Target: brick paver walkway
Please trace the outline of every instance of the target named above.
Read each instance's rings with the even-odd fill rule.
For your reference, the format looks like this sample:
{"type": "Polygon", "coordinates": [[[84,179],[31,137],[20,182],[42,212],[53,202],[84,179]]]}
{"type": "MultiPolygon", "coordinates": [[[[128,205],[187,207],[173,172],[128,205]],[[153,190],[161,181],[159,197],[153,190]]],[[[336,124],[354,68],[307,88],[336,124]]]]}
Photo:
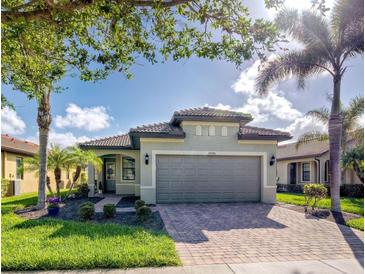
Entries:
{"type": "Polygon", "coordinates": [[[308,216],[285,208],[264,204],[243,203],[241,204],[192,204],[158,205],[158,209],[169,233],[175,241],[177,250],[184,265],[234,263],[265,262],[340,259],[363,257],[364,252],[363,233],[359,231],[327,221],[308,216]]]}

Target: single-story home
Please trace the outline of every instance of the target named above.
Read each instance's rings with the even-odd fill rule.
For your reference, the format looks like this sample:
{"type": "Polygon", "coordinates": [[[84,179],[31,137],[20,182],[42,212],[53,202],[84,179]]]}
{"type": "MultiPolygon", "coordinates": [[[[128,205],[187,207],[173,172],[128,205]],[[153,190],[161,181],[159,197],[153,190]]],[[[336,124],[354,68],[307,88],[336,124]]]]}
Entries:
{"type": "Polygon", "coordinates": [[[260,201],[268,203],[274,203],[276,190],[276,158],[278,142],[290,139],[290,133],[246,125],[253,120],[251,115],[232,111],[220,110],[213,108],[204,107],[176,111],[169,122],[141,126],[130,129],[128,134],[115,136],[94,140],[80,144],[81,149],[90,149],[94,151],[103,159],[104,167],[100,173],[95,172],[95,168],[88,168],[88,182],[90,190],[89,196],[93,196],[98,192],[140,196],[145,201],[150,204],[184,202],[219,202],[242,201],[260,201]]]}
{"type": "MultiPolygon", "coordinates": [[[[305,143],[296,148],[296,143],[294,143],[279,145],[277,151],[277,161],[278,183],[281,184],[295,184],[318,183],[329,183],[329,145],[328,141],[311,141],[313,142],[305,143]]],[[[342,184],[361,184],[360,180],[352,169],[346,169],[342,171],[342,184]]]]}
{"type": "MultiPolygon", "coordinates": [[[[9,181],[7,196],[19,195],[20,194],[38,191],[38,177],[36,172],[28,170],[25,168],[21,168],[23,165],[23,160],[28,157],[33,157],[39,150],[39,146],[36,144],[28,141],[15,138],[7,134],[1,134],[1,169],[2,179],[5,179],[9,181]]],[[[49,170],[48,175],[50,176],[52,189],[55,190],[55,186],[56,186],[53,173],[49,170]]],[[[65,183],[69,181],[70,174],[63,173],[62,180],[65,184],[60,187],[66,187],[65,183]]]]}

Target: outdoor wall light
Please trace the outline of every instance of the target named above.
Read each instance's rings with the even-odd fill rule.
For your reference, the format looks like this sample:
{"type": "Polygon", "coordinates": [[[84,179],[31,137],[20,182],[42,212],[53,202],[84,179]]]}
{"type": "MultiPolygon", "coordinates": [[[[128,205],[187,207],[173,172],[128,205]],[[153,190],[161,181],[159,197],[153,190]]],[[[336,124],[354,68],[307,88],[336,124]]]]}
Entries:
{"type": "Polygon", "coordinates": [[[273,166],[275,162],[276,159],[274,155],[273,155],[270,160],[270,166],[273,166]]]}
{"type": "Polygon", "coordinates": [[[148,165],[149,163],[149,156],[147,152],[145,155],[145,164],[148,165]]]}

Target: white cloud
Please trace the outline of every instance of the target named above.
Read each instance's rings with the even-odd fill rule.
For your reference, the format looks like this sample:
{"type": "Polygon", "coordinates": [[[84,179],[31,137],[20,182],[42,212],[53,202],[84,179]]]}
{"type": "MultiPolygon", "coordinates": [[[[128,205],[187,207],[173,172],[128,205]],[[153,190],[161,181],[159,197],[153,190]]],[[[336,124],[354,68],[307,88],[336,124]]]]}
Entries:
{"type": "Polygon", "coordinates": [[[20,116],[17,115],[16,111],[8,107],[4,107],[6,108],[1,109],[1,130],[3,134],[5,134],[20,135],[24,133],[26,128],[26,125],[20,116]]]}
{"type": "Polygon", "coordinates": [[[293,139],[292,139],[287,142],[292,142],[297,140],[299,136],[300,136],[305,133],[316,131],[321,132],[326,132],[328,127],[321,122],[314,118],[305,116],[303,116],[298,118],[292,123],[286,127],[282,128],[278,128],[278,130],[287,131],[285,132],[290,132],[293,137],[293,139]]]}
{"type": "MultiPolygon", "coordinates": [[[[63,148],[75,145],[76,143],[80,143],[85,142],[90,140],[92,139],[86,136],[82,136],[76,137],[73,133],[69,132],[63,133],[58,133],[52,130],[49,133],[49,147],[52,145],[58,145],[63,148]]],[[[33,136],[26,139],[28,140],[35,143],[39,143],[38,138],[33,136]]]]}
{"type": "Polygon", "coordinates": [[[76,105],[77,104],[70,103],[66,109],[66,116],[59,116],[61,115],[56,116],[55,123],[56,127],[61,128],[74,128],[83,129],[89,131],[95,131],[107,128],[110,126],[110,122],[113,118],[107,112],[106,108],[102,106],[98,106],[87,108],[88,107],[82,108],[76,105]]]}

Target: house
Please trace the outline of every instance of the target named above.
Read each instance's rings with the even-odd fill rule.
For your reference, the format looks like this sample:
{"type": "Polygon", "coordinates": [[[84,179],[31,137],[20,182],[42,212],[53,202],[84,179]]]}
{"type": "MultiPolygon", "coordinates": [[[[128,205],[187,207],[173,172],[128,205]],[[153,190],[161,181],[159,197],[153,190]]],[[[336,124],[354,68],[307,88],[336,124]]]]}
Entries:
{"type": "MultiPolygon", "coordinates": [[[[38,177],[36,172],[29,171],[25,168],[21,168],[23,165],[23,160],[28,157],[31,157],[38,153],[39,147],[38,145],[31,142],[15,138],[6,134],[1,134],[1,177],[10,181],[7,195],[9,196],[38,191],[38,177]]],[[[55,182],[53,172],[48,172],[51,179],[51,186],[54,191],[55,189],[55,182]]],[[[62,179],[65,183],[68,181],[67,174],[63,174],[62,179]]]]}
{"type": "Polygon", "coordinates": [[[139,196],[149,204],[181,202],[219,202],[242,201],[261,201],[269,203],[275,202],[276,184],[276,154],[278,142],[290,139],[289,133],[268,129],[246,126],[252,119],[251,115],[242,113],[205,107],[176,111],[169,122],[141,126],[130,129],[128,134],[109,137],[95,140],[80,144],[81,149],[90,149],[94,151],[103,159],[104,165],[102,172],[98,173],[92,168],[88,169],[90,196],[94,196],[96,192],[103,192],[139,196]]]}
{"type": "MultiPolygon", "coordinates": [[[[317,183],[329,183],[329,145],[328,141],[316,142],[318,141],[315,141],[300,145],[297,149],[296,143],[285,144],[278,146],[277,155],[277,161],[278,183],[281,184],[294,184],[317,183]]],[[[350,169],[342,170],[342,184],[359,184],[361,182],[354,171],[350,169]]]]}

